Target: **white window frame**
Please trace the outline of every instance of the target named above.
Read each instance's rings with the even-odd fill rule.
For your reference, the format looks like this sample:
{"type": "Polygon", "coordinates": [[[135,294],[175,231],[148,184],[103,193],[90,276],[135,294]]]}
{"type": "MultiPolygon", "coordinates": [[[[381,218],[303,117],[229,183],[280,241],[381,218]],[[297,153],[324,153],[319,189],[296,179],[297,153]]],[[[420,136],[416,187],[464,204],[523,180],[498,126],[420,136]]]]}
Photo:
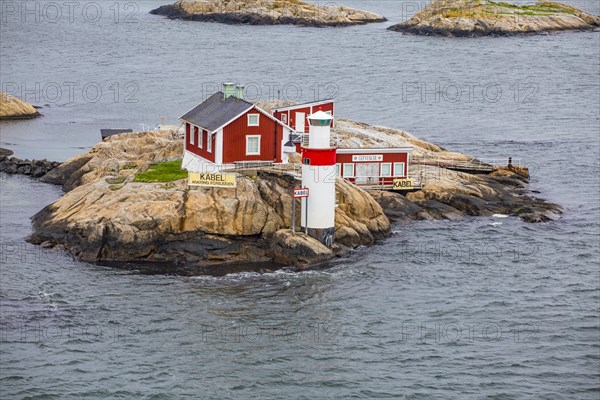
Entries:
{"type": "Polygon", "coordinates": [[[354,178],[355,176],[355,164],[353,163],[343,163],[343,177],[346,178],[354,178]],[[352,172],[351,175],[346,175],[346,167],[350,167],[352,168],[352,172]]]}
{"type": "Polygon", "coordinates": [[[341,177],[342,175],[342,164],[340,163],[336,163],[336,175],[337,177],[341,177]]]}
{"type": "Polygon", "coordinates": [[[392,177],[392,163],[388,162],[384,163],[381,163],[380,166],[380,177],[392,177]],[[384,165],[388,166],[389,170],[389,173],[386,175],[384,175],[383,171],[383,167],[384,165]]]}
{"type": "Polygon", "coordinates": [[[195,139],[194,141],[195,133],[195,129],[194,125],[190,124],[190,128],[189,133],[190,131],[189,136],[190,134],[189,141],[190,145],[195,145],[195,139]]]}
{"type": "Polygon", "coordinates": [[[202,149],[203,147],[203,141],[204,129],[198,128],[198,148],[202,149]]]}
{"type": "Polygon", "coordinates": [[[212,134],[209,132],[207,132],[207,152],[212,153],[212,134]]]}
{"type": "Polygon", "coordinates": [[[260,114],[258,113],[255,113],[251,114],[247,114],[247,125],[250,126],[259,126],[260,124],[260,114]],[[251,117],[253,117],[256,116],[256,124],[252,124],[250,120],[251,120],[251,117]]]}
{"type": "Polygon", "coordinates": [[[261,140],[261,136],[259,135],[246,135],[246,155],[260,155],[261,140]],[[249,152],[249,139],[251,139],[252,138],[257,138],[258,140],[257,152],[249,152]]]}
{"type": "Polygon", "coordinates": [[[403,162],[394,162],[393,165],[393,169],[394,177],[404,177],[405,175],[404,171],[405,167],[405,163],[403,162]],[[400,170],[399,171],[398,165],[400,165],[402,166],[400,170]]]}
{"type": "Polygon", "coordinates": [[[283,113],[281,116],[281,121],[285,124],[287,124],[287,113],[283,113]]]}

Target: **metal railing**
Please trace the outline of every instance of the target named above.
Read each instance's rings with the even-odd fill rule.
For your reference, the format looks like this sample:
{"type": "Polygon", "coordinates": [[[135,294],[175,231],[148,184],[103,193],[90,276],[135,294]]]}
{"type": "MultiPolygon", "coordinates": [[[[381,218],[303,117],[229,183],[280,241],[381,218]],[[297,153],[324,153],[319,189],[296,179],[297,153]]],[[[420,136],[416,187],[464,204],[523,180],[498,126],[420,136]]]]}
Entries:
{"type": "MultiPolygon", "coordinates": [[[[337,148],[339,146],[339,142],[340,142],[337,134],[332,129],[330,139],[330,146],[333,147],[337,148]]],[[[301,140],[300,142],[302,147],[309,147],[309,134],[307,133],[305,134],[300,134],[301,135],[301,140]]],[[[295,134],[299,134],[299,133],[293,133],[295,134]]]]}
{"type": "Polygon", "coordinates": [[[414,165],[425,165],[456,170],[463,171],[481,172],[486,173],[491,172],[495,169],[494,165],[483,162],[480,159],[472,158],[465,160],[460,160],[449,157],[439,157],[435,158],[425,157],[420,157],[412,156],[410,162],[414,165]]]}
{"type": "MultiPolygon", "coordinates": [[[[363,189],[374,190],[388,190],[393,188],[393,183],[389,181],[391,179],[413,179],[413,186],[410,188],[405,189],[407,190],[417,190],[423,188],[422,180],[416,180],[410,177],[406,178],[396,178],[390,177],[370,176],[364,177],[354,177],[355,181],[351,183],[363,189]],[[356,182],[356,178],[363,179],[367,178],[367,182],[356,182]],[[387,180],[389,182],[384,182],[387,180]]],[[[350,182],[347,178],[343,178],[345,179],[350,182]]]]}
{"type": "Polygon", "coordinates": [[[275,163],[271,161],[241,161],[232,163],[214,167],[219,172],[223,172],[236,173],[244,175],[255,174],[261,171],[263,171],[289,175],[299,179],[301,178],[301,171],[302,167],[301,164],[290,163],[286,164],[275,163]]]}

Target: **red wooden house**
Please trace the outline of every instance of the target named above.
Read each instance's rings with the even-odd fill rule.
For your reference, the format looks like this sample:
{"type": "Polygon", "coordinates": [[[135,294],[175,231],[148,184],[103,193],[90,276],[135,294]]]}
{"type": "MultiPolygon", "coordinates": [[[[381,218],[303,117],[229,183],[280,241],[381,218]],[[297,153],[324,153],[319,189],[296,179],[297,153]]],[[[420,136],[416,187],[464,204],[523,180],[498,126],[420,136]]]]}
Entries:
{"type": "Polygon", "coordinates": [[[230,84],[224,84],[224,91],[215,93],[203,102],[188,112],[180,118],[185,125],[185,142],[182,168],[192,171],[204,172],[207,165],[215,165],[232,164],[237,162],[258,161],[280,163],[287,163],[289,153],[295,152],[295,148],[290,142],[292,129],[286,124],[275,118],[269,113],[242,98],[243,87],[230,84]]]}

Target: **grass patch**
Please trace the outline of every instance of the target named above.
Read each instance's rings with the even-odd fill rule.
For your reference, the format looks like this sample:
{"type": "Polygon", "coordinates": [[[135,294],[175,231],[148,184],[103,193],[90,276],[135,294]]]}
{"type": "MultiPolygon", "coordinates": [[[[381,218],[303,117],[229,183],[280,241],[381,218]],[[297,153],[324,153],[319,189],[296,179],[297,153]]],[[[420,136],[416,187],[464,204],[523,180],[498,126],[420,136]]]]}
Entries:
{"type": "Polygon", "coordinates": [[[489,5],[512,9],[525,12],[529,15],[536,15],[536,13],[556,13],[573,14],[574,10],[571,8],[552,3],[541,3],[533,5],[521,5],[504,2],[490,2],[489,5]]]}
{"type": "Polygon", "coordinates": [[[147,171],[135,175],[134,182],[143,182],[147,183],[160,182],[170,182],[189,177],[188,176],[188,172],[181,169],[181,160],[173,161],[156,164],[151,165],[147,171]]]}

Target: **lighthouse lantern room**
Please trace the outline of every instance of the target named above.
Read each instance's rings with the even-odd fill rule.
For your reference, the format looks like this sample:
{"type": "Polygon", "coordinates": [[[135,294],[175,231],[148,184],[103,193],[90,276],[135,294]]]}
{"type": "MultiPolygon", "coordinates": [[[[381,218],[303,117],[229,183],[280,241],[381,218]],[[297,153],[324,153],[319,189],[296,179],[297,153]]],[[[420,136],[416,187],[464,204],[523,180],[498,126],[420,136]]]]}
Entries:
{"type": "Polygon", "coordinates": [[[302,183],[304,187],[309,189],[310,196],[302,199],[302,215],[301,224],[308,234],[327,246],[332,246],[334,238],[335,214],[336,148],[330,145],[331,126],[333,121],[332,116],[322,111],[319,111],[307,117],[309,125],[309,132],[308,143],[302,147],[302,183]]]}

